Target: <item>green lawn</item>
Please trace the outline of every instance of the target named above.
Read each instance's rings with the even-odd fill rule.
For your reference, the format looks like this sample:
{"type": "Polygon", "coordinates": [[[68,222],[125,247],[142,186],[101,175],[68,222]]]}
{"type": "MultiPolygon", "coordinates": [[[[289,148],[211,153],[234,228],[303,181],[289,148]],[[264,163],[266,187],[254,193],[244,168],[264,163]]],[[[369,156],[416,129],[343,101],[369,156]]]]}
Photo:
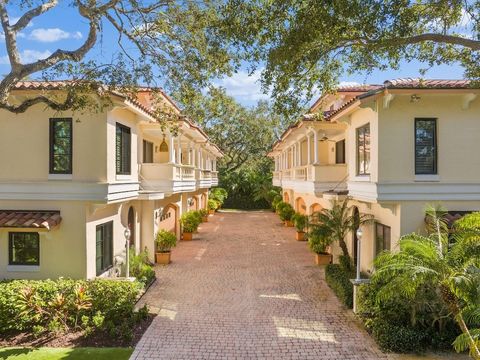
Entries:
{"type": "Polygon", "coordinates": [[[0,359],[23,360],[57,360],[61,359],[76,360],[108,360],[112,359],[119,360],[128,359],[133,351],[133,348],[40,348],[36,349],[28,348],[5,348],[0,350],[0,359]]]}

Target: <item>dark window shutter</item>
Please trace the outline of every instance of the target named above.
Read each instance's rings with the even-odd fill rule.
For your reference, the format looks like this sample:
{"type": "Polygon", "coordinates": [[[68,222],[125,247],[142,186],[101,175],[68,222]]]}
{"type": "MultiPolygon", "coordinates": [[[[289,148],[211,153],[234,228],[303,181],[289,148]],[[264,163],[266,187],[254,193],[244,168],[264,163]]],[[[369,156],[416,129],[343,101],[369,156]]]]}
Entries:
{"type": "Polygon", "coordinates": [[[117,123],[116,126],[116,173],[122,175],[129,175],[131,172],[131,135],[130,128],[117,123]]]}
{"type": "Polygon", "coordinates": [[[336,160],[336,164],[345,164],[345,140],[342,140],[335,143],[335,150],[336,160]]]}
{"type": "Polygon", "coordinates": [[[436,135],[436,119],[431,119],[415,118],[415,174],[437,174],[437,158],[436,135]]]}

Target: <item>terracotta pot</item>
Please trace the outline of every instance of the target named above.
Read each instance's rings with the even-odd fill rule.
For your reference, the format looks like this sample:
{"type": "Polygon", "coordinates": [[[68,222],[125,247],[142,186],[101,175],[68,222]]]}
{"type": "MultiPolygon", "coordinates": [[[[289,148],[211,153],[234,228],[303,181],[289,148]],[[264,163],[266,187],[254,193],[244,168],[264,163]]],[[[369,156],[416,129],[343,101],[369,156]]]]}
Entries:
{"type": "Polygon", "coordinates": [[[156,263],[161,264],[165,264],[165,265],[170,263],[171,254],[170,250],[169,252],[156,252],[155,255],[156,263]]]}
{"type": "Polygon", "coordinates": [[[284,223],[285,226],[288,227],[292,227],[294,226],[293,222],[289,220],[285,220],[284,223]]]}
{"type": "Polygon", "coordinates": [[[330,254],[315,254],[316,258],[316,264],[319,265],[326,265],[331,263],[332,261],[332,255],[330,254]]]}
{"type": "Polygon", "coordinates": [[[208,214],[207,216],[203,216],[202,219],[203,222],[208,222],[208,214]]]}
{"type": "Polygon", "coordinates": [[[191,241],[193,239],[193,235],[192,233],[184,232],[183,231],[183,235],[182,239],[185,241],[191,241]]]}
{"type": "Polygon", "coordinates": [[[295,237],[297,241],[304,241],[305,239],[305,232],[301,231],[297,231],[296,233],[296,237],[295,237]]]}
{"type": "Polygon", "coordinates": [[[210,215],[214,215],[215,214],[215,210],[208,210],[208,212],[210,215]]]}

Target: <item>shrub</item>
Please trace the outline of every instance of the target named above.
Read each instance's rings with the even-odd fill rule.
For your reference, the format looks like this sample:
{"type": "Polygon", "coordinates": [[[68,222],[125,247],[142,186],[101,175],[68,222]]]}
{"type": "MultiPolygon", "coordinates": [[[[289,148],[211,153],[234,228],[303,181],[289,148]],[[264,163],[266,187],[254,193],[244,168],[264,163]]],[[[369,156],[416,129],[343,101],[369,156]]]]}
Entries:
{"type": "Polygon", "coordinates": [[[330,235],[329,231],[323,227],[319,226],[314,226],[309,229],[308,238],[308,244],[311,251],[317,254],[327,254],[327,247],[332,244],[333,239],[330,235]]]}
{"type": "Polygon", "coordinates": [[[130,275],[134,277],[144,285],[144,286],[150,284],[155,278],[155,271],[151,263],[149,262],[147,249],[143,250],[139,254],[135,254],[133,248],[129,253],[130,275]]]}
{"type": "Polygon", "coordinates": [[[355,278],[355,274],[351,271],[348,271],[338,264],[328,264],[325,269],[325,278],[327,283],[342,303],[346,305],[349,308],[353,308],[353,285],[349,280],[355,278]]]}
{"type": "Polygon", "coordinates": [[[290,221],[292,217],[295,213],[295,211],[291,205],[287,203],[280,208],[279,213],[279,215],[282,221],[290,221]]]}
{"type": "Polygon", "coordinates": [[[197,210],[193,211],[192,210],[193,215],[197,220],[198,223],[201,224],[203,220],[201,212],[197,210]]]}
{"type": "Polygon", "coordinates": [[[170,231],[169,231],[162,229],[157,232],[155,239],[156,247],[158,252],[169,252],[172,248],[176,246],[177,240],[176,234],[170,231]]]}
{"type": "Polygon", "coordinates": [[[183,232],[188,233],[192,233],[196,231],[201,222],[200,220],[200,223],[198,217],[193,211],[189,211],[185,213],[180,217],[180,222],[182,226],[183,230],[183,232]]]}
{"type": "Polygon", "coordinates": [[[119,328],[131,328],[135,324],[136,318],[134,308],[137,297],[143,285],[138,282],[97,279],[91,281],[64,279],[54,280],[16,280],[0,282],[0,332],[13,331],[30,331],[38,335],[42,332],[60,332],[72,329],[81,329],[91,332],[95,330],[107,330],[113,335],[128,337],[128,333],[118,331],[119,328]]]}
{"type": "Polygon", "coordinates": [[[417,352],[422,349],[425,336],[424,332],[405,326],[392,324],[381,320],[377,320],[371,323],[370,328],[372,334],[375,340],[382,350],[386,351],[390,351],[398,353],[404,353],[417,352]]]}
{"type": "Polygon", "coordinates": [[[277,206],[281,201],[282,203],[282,199],[283,199],[281,195],[277,195],[275,196],[274,196],[271,202],[272,209],[275,211],[277,206]]]}
{"type": "Polygon", "coordinates": [[[207,203],[207,206],[209,210],[216,210],[218,209],[220,204],[215,200],[213,199],[209,199],[207,203]]]}
{"type": "Polygon", "coordinates": [[[298,213],[296,213],[292,216],[292,220],[298,232],[304,232],[308,222],[308,217],[305,215],[298,213]]]}
{"type": "Polygon", "coordinates": [[[218,187],[210,190],[209,199],[215,200],[218,204],[217,208],[223,205],[228,196],[228,193],[224,188],[218,187]]]}
{"type": "Polygon", "coordinates": [[[198,210],[200,214],[202,217],[202,218],[208,215],[208,210],[206,209],[202,209],[198,210]]]}
{"type": "Polygon", "coordinates": [[[286,206],[290,206],[290,204],[286,202],[282,201],[281,201],[277,203],[275,210],[278,212],[280,212],[281,209],[286,206]]]}

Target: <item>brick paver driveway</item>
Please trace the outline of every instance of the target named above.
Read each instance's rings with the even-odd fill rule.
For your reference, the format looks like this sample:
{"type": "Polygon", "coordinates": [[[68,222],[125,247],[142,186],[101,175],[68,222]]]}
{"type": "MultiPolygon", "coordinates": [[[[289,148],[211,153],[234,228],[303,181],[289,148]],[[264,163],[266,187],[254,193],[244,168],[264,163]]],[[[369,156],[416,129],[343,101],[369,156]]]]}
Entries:
{"type": "Polygon", "coordinates": [[[131,358],[136,359],[332,359],[386,359],[363,329],[358,326],[349,311],[343,309],[323,279],[322,269],[316,266],[305,242],[295,242],[293,229],[283,227],[273,213],[249,212],[245,213],[220,213],[210,218],[210,222],[202,225],[193,242],[181,242],[173,253],[173,264],[157,269],[157,281],[150,289],[143,299],[158,315],[137,346],[131,358]]]}

